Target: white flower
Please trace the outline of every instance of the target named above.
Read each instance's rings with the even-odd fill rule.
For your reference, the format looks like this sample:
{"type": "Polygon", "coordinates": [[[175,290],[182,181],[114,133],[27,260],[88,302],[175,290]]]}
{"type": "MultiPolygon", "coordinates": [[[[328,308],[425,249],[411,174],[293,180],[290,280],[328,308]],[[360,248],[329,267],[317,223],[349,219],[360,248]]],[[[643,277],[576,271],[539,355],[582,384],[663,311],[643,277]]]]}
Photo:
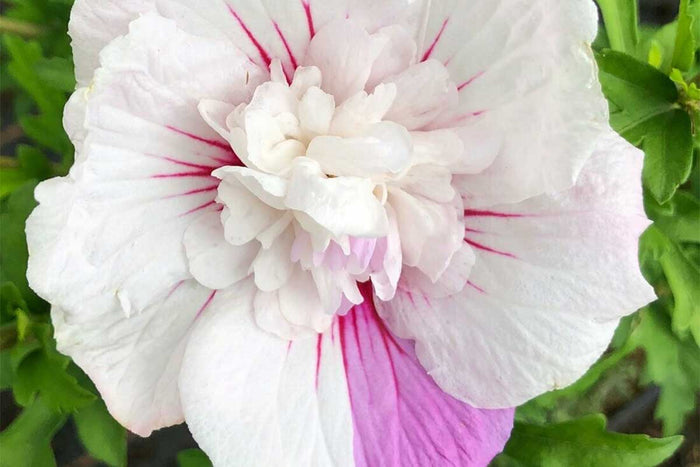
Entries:
{"type": "Polygon", "coordinates": [[[70,23],[79,88],[66,108],[65,126],[76,147],[76,162],[69,176],[42,183],[35,193],[40,204],[26,225],[31,256],[28,274],[32,287],[51,304],[58,346],[91,376],[115,418],[140,435],[184,420],[216,465],[485,465],[505,444],[512,422],[512,410],[476,410],[513,407],[540,393],[575,381],[605,349],[620,317],[649,302],[654,295],[639,273],[636,257],[638,236],[647,225],[641,203],[641,154],[611,131],[589,44],[596,32],[596,10],[591,0],[77,0],[70,23]]]}

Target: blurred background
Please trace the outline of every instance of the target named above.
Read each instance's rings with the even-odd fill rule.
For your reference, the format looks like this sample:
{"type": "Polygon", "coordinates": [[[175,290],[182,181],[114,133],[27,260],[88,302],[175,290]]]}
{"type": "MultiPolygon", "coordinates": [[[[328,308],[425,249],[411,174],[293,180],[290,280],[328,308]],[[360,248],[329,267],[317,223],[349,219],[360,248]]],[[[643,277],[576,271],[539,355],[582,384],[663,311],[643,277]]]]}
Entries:
{"type": "MultiPolygon", "coordinates": [[[[69,44],[65,31],[71,0],[17,0],[0,2],[0,30],[3,36],[0,52],[0,151],[3,166],[14,167],[23,161],[46,157],[52,162],[32,165],[33,177],[44,178],[53,170],[66,170],[63,155],[71,153],[70,142],[64,137],[46,137],[60,134],[60,111],[63,101],[73,86],[69,44]],[[22,17],[22,22],[7,23],[6,12],[14,10],[12,17],[22,17]],[[16,64],[13,74],[8,72],[8,64],[12,58],[16,64]],[[18,83],[18,76],[34,84],[18,83]],[[27,40],[36,40],[40,47],[33,44],[27,40]]],[[[553,422],[567,420],[591,413],[602,412],[608,416],[608,429],[624,433],[644,433],[658,438],[668,433],[655,414],[661,390],[646,369],[647,355],[641,347],[630,350],[613,342],[613,346],[594,376],[575,390],[533,401],[520,409],[519,416],[528,420],[553,422]]],[[[176,466],[176,453],[196,446],[185,426],[160,430],[147,440],[114,429],[115,436],[128,438],[128,466],[176,466]]],[[[51,443],[59,466],[87,467],[104,464],[89,455],[71,417],[57,432],[51,443]]],[[[700,466],[700,418],[693,408],[676,431],[686,435],[686,443],[666,464],[676,466],[700,466]]],[[[674,20],[678,12],[678,0],[640,0],[640,19],[647,28],[665,24],[674,20]]],[[[4,377],[0,373],[0,386],[5,389],[0,395],[0,429],[5,429],[21,412],[4,377]]],[[[1,184],[0,197],[4,197],[27,179],[16,179],[6,174],[1,184]]],[[[23,230],[23,225],[13,225],[13,218],[2,214],[0,227],[4,232],[23,230]]],[[[45,313],[47,305],[24,297],[32,312],[45,313]]],[[[627,328],[633,325],[634,316],[624,324],[616,339],[622,343],[627,328]]],[[[12,267],[6,253],[0,253],[4,270],[12,267]]],[[[0,343],[5,351],[12,338],[2,334],[0,343]]],[[[0,248],[15,248],[11,243],[0,242],[0,248]]],[[[26,282],[17,286],[22,295],[26,290],[26,282]]],[[[77,369],[70,367],[80,382],[82,377],[77,369]]],[[[668,365],[681,365],[671,357],[668,365]]],[[[2,283],[12,274],[3,272],[2,283]]]]}

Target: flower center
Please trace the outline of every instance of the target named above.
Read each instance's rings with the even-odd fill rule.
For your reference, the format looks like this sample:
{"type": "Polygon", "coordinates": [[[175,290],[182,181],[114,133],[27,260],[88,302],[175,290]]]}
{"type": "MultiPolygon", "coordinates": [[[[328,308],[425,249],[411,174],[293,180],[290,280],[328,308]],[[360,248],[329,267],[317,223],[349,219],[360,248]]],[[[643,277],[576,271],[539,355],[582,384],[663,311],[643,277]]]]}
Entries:
{"type": "MultiPolygon", "coordinates": [[[[259,245],[259,252],[251,268],[260,291],[280,294],[292,281],[297,289],[308,290],[310,303],[316,294],[323,316],[341,313],[363,300],[356,283],[372,279],[376,294],[385,301],[393,298],[402,270],[411,267],[435,283],[450,264],[452,256],[463,246],[462,200],[452,186],[451,164],[462,154],[464,146],[455,132],[437,123],[457,102],[457,91],[443,65],[433,61],[408,65],[407,69],[353,93],[328,92],[335,87],[324,82],[321,66],[298,67],[289,81],[278,59],[270,65],[270,79],[257,87],[250,102],[234,107],[204,100],[199,107],[205,119],[230,142],[244,166],[225,166],[212,174],[221,180],[217,200],[223,207],[221,218],[227,243],[234,246],[259,245]]],[[[328,325],[328,319],[307,319],[302,322],[318,329],[328,325]]]]}

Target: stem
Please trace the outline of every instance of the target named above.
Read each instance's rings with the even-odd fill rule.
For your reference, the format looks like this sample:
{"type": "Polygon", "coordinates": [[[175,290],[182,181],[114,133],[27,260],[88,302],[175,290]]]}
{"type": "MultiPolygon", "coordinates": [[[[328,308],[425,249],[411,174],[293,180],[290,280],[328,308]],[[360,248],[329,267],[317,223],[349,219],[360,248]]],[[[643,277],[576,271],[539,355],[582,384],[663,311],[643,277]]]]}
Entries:
{"type": "Polygon", "coordinates": [[[13,33],[25,37],[35,37],[41,35],[44,30],[42,27],[32,23],[10,19],[9,18],[0,16],[0,33],[13,33]]]}
{"type": "Polygon", "coordinates": [[[597,0],[599,6],[601,10],[611,48],[631,55],[635,55],[639,40],[637,3],[636,0],[597,0]]]}

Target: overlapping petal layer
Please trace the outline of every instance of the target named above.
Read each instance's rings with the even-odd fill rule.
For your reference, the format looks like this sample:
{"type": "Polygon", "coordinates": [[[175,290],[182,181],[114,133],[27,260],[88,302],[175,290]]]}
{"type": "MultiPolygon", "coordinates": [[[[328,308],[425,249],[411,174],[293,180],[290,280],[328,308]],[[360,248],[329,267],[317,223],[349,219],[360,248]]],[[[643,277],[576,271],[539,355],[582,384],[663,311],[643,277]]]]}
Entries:
{"type": "Polygon", "coordinates": [[[374,310],[371,287],[362,286],[365,302],[334,322],[332,328],[324,334],[290,342],[261,331],[252,320],[253,285],[248,283],[216,297],[193,331],[184,359],[180,382],[185,417],[195,437],[217,465],[305,465],[364,466],[485,465],[503,448],[512,427],[513,409],[491,411],[475,409],[443,392],[423,369],[415,356],[412,343],[396,338],[385,326],[374,310]],[[231,313],[229,307],[233,304],[239,312],[231,313]]]}
{"type": "Polygon", "coordinates": [[[465,210],[466,224],[465,240],[476,254],[476,261],[467,278],[469,284],[460,292],[446,297],[430,288],[400,287],[393,302],[379,302],[379,313],[399,336],[417,340],[417,354],[428,371],[446,391],[479,407],[501,407],[521,404],[536,394],[567,386],[577,379],[605,350],[621,317],[654,299],[654,292],[641,275],[637,260],[638,237],[649,224],[643,209],[640,178],[643,155],[611,131],[598,141],[596,151],[584,168],[575,187],[555,195],[544,195],[516,204],[465,210]],[[463,358],[476,354],[479,358],[463,358]]]}
{"type": "Polygon", "coordinates": [[[58,345],[91,375],[116,418],[140,435],[185,419],[216,465],[485,465],[503,447],[512,423],[512,410],[483,411],[470,407],[509,407],[579,377],[604,349],[619,318],[653,298],[636,264],[637,239],[646,224],[641,204],[641,156],[606,128],[606,110],[589,45],[596,28],[595,7],[590,0],[442,0],[129,0],[124,2],[77,0],[71,23],[79,88],[66,109],[65,126],[76,147],[76,163],[69,176],[43,183],[36,192],[40,205],[28,222],[30,284],[52,304],[58,345]]]}

